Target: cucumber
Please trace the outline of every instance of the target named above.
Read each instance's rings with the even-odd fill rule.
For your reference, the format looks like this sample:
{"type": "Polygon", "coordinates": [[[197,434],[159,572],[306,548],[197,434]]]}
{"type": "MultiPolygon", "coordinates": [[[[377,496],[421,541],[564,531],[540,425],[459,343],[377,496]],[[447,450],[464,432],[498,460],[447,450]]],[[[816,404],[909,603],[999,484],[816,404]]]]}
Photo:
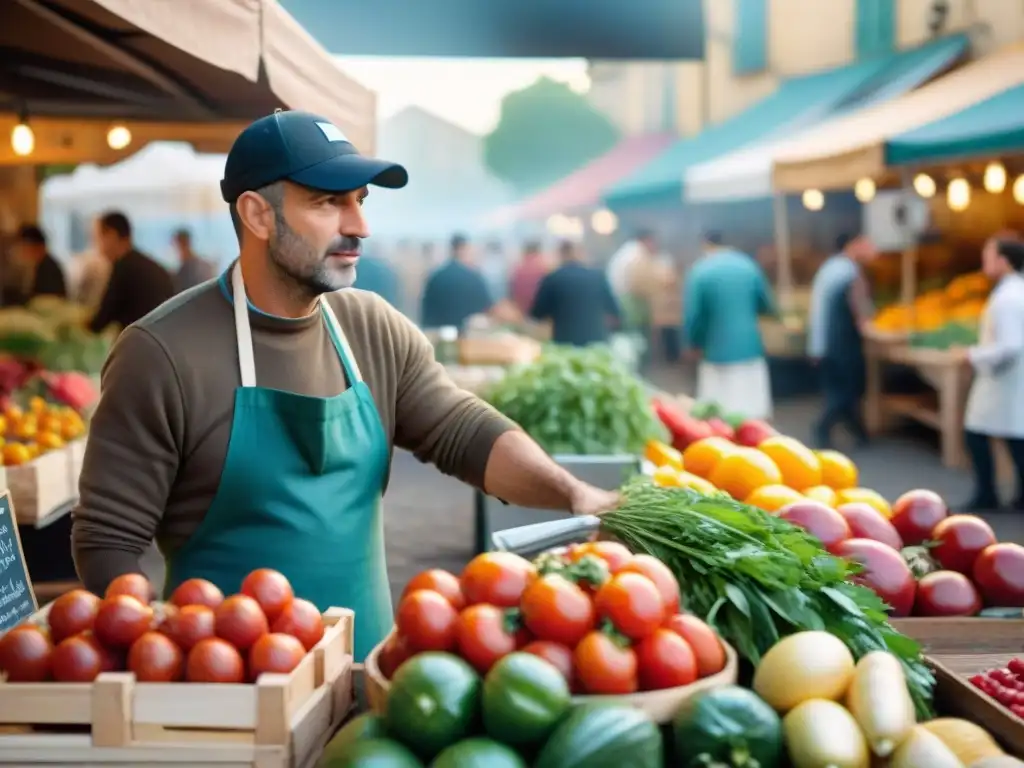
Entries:
{"type": "Polygon", "coordinates": [[[402,744],[388,739],[369,739],[352,743],[344,749],[324,754],[316,764],[317,768],[423,768],[423,764],[402,744]]]}
{"type": "Polygon", "coordinates": [[[394,676],[387,700],[385,722],[388,734],[406,745],[423,760],[431,760],[444,749],[472,734],[478,721],[481,696],[481,680],[475,671],[463,660],[451,654],[434,652],[420,653],[402,664],[394,676]]]}
{"type": "Polygon", "coordinates": [[[722,768],[777,768],[782,762],[783,741],[781,720],[774,710],[752,691],[736,686],[725,686],[698,693],[683,703],[673,722],[675,760],[682,766],[710,764],[722,768]]]}
{"type": "Polygon", "coordinates": [[[575,707],[556,728],[538,755],[533,768],[662,768],[664,761],[664,744],[659,728],[649,717],[639,710],[629,706],[610,704],[588,704],[575,707]]]}
{"type": "Polygon", "coordinates": [[[430,764],[430,768],[526,768],[526,763],[513,749],[490,739],[479,737],[461,741],[447,748],[430,764]]]}
{"type": "Polygon", "coordinates": [[[483,724],[488,735],[505,744],[523,748],[537,747],[546,739],[571,707],[571,695],[566,680],[554,666],[540,657],[526,653],[513,653],[498,661],[486,675],[483,687],[483,724]]]}

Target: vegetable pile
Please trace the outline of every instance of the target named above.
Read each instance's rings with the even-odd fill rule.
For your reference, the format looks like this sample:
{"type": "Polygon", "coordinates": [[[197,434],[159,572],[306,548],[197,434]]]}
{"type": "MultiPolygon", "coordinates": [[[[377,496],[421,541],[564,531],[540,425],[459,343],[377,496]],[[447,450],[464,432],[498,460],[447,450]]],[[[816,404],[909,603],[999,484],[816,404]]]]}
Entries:
{"type": "Polygon", "coordinates": [[[142,574],[126,574],[112,581],[102,599],[86,590],[74,590],[54,600],[45,616],[17,627],[0,638],[0,670],[12,684],[48,681],[90,683],[101,673],[128,670],[141,682],[171,682],[242,683],[255,680],[261,673],[290,673],[325,635],[321,614],[312,603],[295,597],[291,585],[281,573],[260,568],[245,577],[240,594],[225,597],[215,585],[202,579],[185,580],[174,592],[169,603],[155,603],[153,587],[142,574]]]}
{"type": "Polygon", "coordinates": [[[515,650],[536,655],[555,665],[575,694],[613,695],[683,686],[723,670],[727,655],[717,634],[696,616],[679,614],[680,592],[675,576],[663,563],[648,555],[635,555],[617,542],[589,542],[560,553],[545,553],[533,563],[509,552],[485,553],[471,560],[459,578],[443,570],[424,571],[409,582],[397,609],[396,630],[383,645],[378,661],[382,674],[391,678],[409,658],[425,652],[454,652],[482,675],[515,650]]]}
{"type": "Polygon", "coordinates": [[[535,362],[509,369],[507,375],[484,393],[484,397],[498,410],[517,423],[551,454],[602,455],[621,453],[641,454],[648,438],[660,436],[665,432],[654,416],[645,387],[603,347],[578,348],[553,346],[546,349],[535,362]]]}

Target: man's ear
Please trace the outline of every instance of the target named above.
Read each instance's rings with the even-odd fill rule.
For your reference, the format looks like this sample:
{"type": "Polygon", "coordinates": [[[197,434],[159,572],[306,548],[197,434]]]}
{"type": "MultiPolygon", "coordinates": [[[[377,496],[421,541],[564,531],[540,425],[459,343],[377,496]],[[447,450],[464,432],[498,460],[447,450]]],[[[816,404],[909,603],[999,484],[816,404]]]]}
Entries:
{"type": "Polygon", "coordinates": [[[270,240],[273,230],[273,212],[271,207],[265,199],[255,192],[247,191],[241,194],[235,203],[237,213],[242,226],[258,239],[264,241],[270,240]]]}

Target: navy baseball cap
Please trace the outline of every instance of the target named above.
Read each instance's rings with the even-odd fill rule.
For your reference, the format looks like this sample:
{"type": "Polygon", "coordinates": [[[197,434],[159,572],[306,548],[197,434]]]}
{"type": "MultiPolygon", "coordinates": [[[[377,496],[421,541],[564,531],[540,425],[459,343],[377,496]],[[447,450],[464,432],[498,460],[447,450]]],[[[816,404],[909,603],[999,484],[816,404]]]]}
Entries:
{"type": "Polygon", "coordinates": [[[307,112],[279,110],[272,114],[257,120],[243,130],[235,140],[227,156],[224,178],[221,182],[222,198],[232,204],[243,192],[255,190],[280,180],[288,180],[310,188],[331,192],[349,192],[371,184],[388,188],[402,188],[408,183],[408,173],[401,165],[361,155],[340,129],[327,119],[307,112]]]}

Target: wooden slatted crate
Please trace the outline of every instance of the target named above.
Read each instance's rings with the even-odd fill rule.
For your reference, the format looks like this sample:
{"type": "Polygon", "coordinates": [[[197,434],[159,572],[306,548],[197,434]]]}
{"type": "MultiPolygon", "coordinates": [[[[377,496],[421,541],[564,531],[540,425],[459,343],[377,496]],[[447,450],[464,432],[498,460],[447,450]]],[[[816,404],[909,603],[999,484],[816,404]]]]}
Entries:
{"type": "Polygon", "coordinates": [[[7,486],[11,492],[18,523],[39,526],[50,515],[68,503],[77,493],[77,480],[72,487],[71,479],[73,455],[72,448],[66,447],[50,451],[25,464],[7,467],[7,486]]]}
{"type": "Polygon", "coordinates": [[[290,675],[263,674],[255,684],[137,683],[130,673],[104,673],[92,684],[0,684],[0,765],[34,766],[81,765],[97,768],[152,765],[197,768],[312,768],[327,742],[353,707],[352,688],[354,615],[350,610],[331,608],[323,615],[327,628],[323,638],[290,675]]]}

